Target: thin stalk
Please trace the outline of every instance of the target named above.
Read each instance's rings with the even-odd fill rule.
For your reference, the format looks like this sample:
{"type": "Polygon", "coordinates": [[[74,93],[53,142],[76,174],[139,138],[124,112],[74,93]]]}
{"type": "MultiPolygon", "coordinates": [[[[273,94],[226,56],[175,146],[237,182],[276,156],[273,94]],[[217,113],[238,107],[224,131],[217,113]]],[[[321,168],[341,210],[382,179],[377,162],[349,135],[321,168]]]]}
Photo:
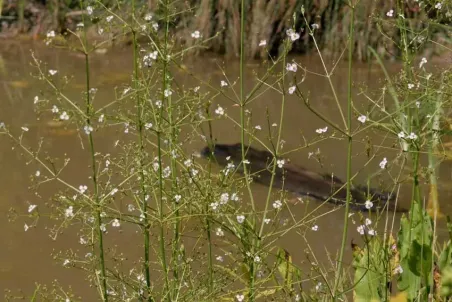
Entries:
{"type": "Polygon", "coordinates": [[[347,164],[346,187],[347,192],[346,197],[346,203],[344,217],[344,222],[341,246],[339,256],[334,288],[333,293],[335,302],[338,298],[336,294],[340,285],[342,275],[343,259],[347,239],[348,225],[348,217],[350,208],[351,196],[351,187],[352,171],[351,167],[352,163],[352,136],[351,132],[352,108],[352,69],[353,57],[354,35],[355,6],[350,3],[351,11],[351,19],[349,31],[349,42],[348,65],[348,85],[347,108],[347,125],[348,141],[347,164]]]}
{"type": "Polygon", "coordinates": [[[136,122],[138,130],[138,141],[139,151],[138,149],[139,164],[140,186],[142,203],[141,206],[141,212],[143,215],[143,222],[144,220],[143,228],[144,250],[144,260],[143,269],[145,273],[148,301],[154,301],[150,292],[151,285],[150,268],[149,264],[150,262],[150,251],[149,232],[148,213],[147,192],[145,182],[146,184],[144,169],[144,157],[145,151],[143,135],[143,125],[142,114],[143,104],[141,94],[138,93],[139,83],[138,47],[135,26],[135,0],[132,0],[131,4],[132,8],[132,29],[133,57],[133,85],[135,93],[136,118],[136,122]]]}
{"type": "MultiPolygon", "coordinates": [[[[256,231],[256,223],[255,212],[256,214],[255,204],[253,196],[251,189],[251,185],[249,179],[249,172],[247,167],[245,163],[246,156],[245,143],[245,110],[246,102],[244,92],[245,86],[244,79],[245,55],[245,47],[244,43],[245,39],[245,18],[246,14],[245,9],[245,0],[241,0],[240,39],[240,68],[239,66],[240,74],[240,113],[241,135],[241,146],[242,162],[246,185],[249,196],[251,201],[251,205],[253,214],[251,220],[252,229],[256,231]]],[[[255,264],[252,260],[249,263],[249,286],[248,295],[249,301],[254,301],[255,297],[254,289],[255,283],[255,264]]],[[[254,248],[256,245],[254,241],[257,238],[253,238],[251,245],[252,250],[250,252],[254,255],[254,248]]]]}

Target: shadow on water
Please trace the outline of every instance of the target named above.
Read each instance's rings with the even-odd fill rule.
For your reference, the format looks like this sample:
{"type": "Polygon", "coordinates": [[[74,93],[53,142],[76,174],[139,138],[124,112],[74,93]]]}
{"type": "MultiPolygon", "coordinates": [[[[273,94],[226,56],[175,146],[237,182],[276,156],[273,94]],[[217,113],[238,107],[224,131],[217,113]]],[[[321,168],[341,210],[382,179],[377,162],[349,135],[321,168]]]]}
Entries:
{"type": "MultiPolygon", "coordinates": [[[[31,146],[36,146],[40,137],[45,137],[43,149],[62,160],[64,154],[72,160],[61,176],[71,184],[87,184],[90,171],[88,154],[78,138],[79,132],[51,122],[49,115],[36,116],[32,99],[42,91],[49,92],[46,86],[29,75],[33,72],[29,48],[52,69],[57,69],[59,74],[75,77],[64,91],[69,97],[80,98],[84,80],[84,60],[66,52],[29,44],[1,44],[0,51],[4,65],[0,74],[0,121],[4,122],[17,134],[24,125],[30,129],[23,138],[31,146]]],[[[74,230],[68,229],[54,242],[45,227],[52,227],[55,222],[48,220],[45,216],[40,219],[38,227],[24,232],[25,217],[21,217],[13,224],[2,218],[0,224],[4,246],[0,251],[0,291],[9,288],[14,290],[21,288],[27,294],[33,290],[35,282],[50,283],[57,278],[62,285],[71,285],[76,293],[83,293],[84,298],[88,300],[96,295],[95,291],[87,286],[83,272],[64,268],[62,264],[53,260],[51,256],[56,250],[71,249],[81,255],[89,251],[78,244],[79,236],[74,230]]],[[[346,163],[346,142],[339,139],[328,139],[302,149],[298,147],[318,137],[314,130],[325,126],[296,98],[288,95],[282,136],[285,142],[283,152],[298,150],[283,155],[289,160],[317,173],[332,173],[339,178],[345,179],[346,163]]],[[[11,207],[24,214],[31,203],[43,208],[50,206],[48,200],[59,188],[53,183],[41,187],[37,197],[29,189],[31,176],[39,169],[35,163],[30,162],[5,139],[0,138],[0,210],[4,218],[11,207]]],[[[124,89],[130,78],[131,62],[130,51],[126,49],[94,56],[91,61],[93,87],[99,88],[95,102],[98,107],[114,98],[114,88],[124,89]]],[[[318,231],[307,234],[311,249],[319,256],[316,261],[328,263],[329,259],[325,251],[335,251],[340,244],[343,219],[343,209],[328,205],[317,210],[317,220],[308,222],[320,226],[318,231]]],[[[354,142],[353,171],[359,173],[355,182],[362,184],[367,183],[367,177],[378,170],[378,164],[382,157],[394,158],[395,153],[382,148],[378,150],[378,157],[367,165],[366,142],[370,139],[377,146],[389,144],[378,132],[366,132],[354,142]]],[[[340,121],[328,82],[325,78],[309,74],[301,86],[304,91],[309,93],[310,102],[319,110],[336,122],[340,121]]],[[[280,104],[280,94],[269,89],[264,95],[255,99],[250,105],[253,125],[266,129],[279,122],[280,104]]],[[[138,243],[140,234],[137,228],[126,227],[119,231],[110,231],[106,244],[126,254],[128,259],[138,259],[142,252],[138,243]]],[[[354,70],[355,82],[355,105],[364,112],[367,104],[365,97],[357,95],[361,84],[375,90],[382,85],[377,67],[357,63],[354,70]]],[[[219,84],[224,78],[218,67],[221,58],[209,57],[201,60],[195,59],[185,63],[198,77],[210,80],[213,85],[219,84]]],[[[232,144],[239,141],[239,129],[226,119],[213,121],[214,136],[219,142],[232,144]]],[[[280,244],[292,253],[295,263],[305,261],[304,254],[306,243],[293,231],[279,240],[280,244]]],[[[111,137],[125,135],[117,128],[112,128],[95,137],[100,152],[114,154],[118,152],[111,137]]],[[[333,77],[333,82],[342,103],[346,101],[346,64],[338,64],[333,77]]],[[[302,199],[290,207],[291,217],[303,217],[306,212],[316,209],[319,203],[302,199]]],[[[240,109],[234,106],[225,98],[215,98],[213,106],[222,105],[231,118],[238,119],[240,109]]],[[[320,61],[315,57],[297,57],[296,60],[313,72],[322,73],[320,61]]],[[[198,86],[197,81],[179,70],[173,74],[180,86],[191,87],[198,86]]],[[[254,71],[260,73],[264,68],[252,62],[247,68],[246,85],[250,88],[254,83],[254,71]]],[[[233,83],[238,77],[238,62],[227,62],[225,72],[233,83]]],[[[206,145],[201,138],[187,142],[184,148],[190,152],[196,152],[206,145]]],[[[267,193],[267,186],[252,184],[256,200],[263,200],[267,193]]],[[[450,184],[450,163],[444,162],[440,169],[442,181],[450,184]]],[[[410,190],[402,186],[399,203],[408,208],[410,201],[410,190]]],[[[360,240],[353,223],[359,223],[359,217],[355,214],[351,219],[349,239],[360,240]]],[[[268,143],[266,131],[256,130],[255,136],[268,143]]],[[[448,200],[452,191],[444,189],[440,193],[443,200],[448,200]]],[[[441,209],[446,213],[452,213],[452,205],[444,204],[441,209]]],[[[351,255],[349,247],[345,261],[350,261],[351,255]]],[[[393,72],[397,70],[398,66],[393,65],[393,72]]],[[[383,177],[377,181],[389,181],[383,177]]]]}

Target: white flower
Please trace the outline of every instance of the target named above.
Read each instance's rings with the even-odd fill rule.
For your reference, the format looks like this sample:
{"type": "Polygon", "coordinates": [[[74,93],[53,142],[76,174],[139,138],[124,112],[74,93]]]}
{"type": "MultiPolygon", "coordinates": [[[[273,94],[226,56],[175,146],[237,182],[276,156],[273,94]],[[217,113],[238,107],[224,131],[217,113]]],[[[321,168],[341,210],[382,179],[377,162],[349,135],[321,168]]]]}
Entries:
{"type": "Polygon", "coordinates": [[[40,97],[36,96],[34,98],[34,104],[37,104],[39,102],[39,98],[40,97]]]}
{"type": "Polygon", "coordinates": [[[371,209],[373,206],[373,202],[369,200],[367,200],[366,199],[365,204],[366,209],[371,209]]]}
{"type": "Polygon", "coordinates": [[[368,226],[372,224],[372,223],[371,219],[367,218],[365,220],[365,225],[368,226]]]}
{"type": "Polygon", "coordinates": [[[220,106],[219,105],[215,111],[216,114],[221,116],[224,115],[224,109],[220,106]]]}
{"type": "Polygon", "coordinates": [[[359,121],[364,124],[366,122],[367,118],[367,116],[363,115],[362,115],[358,117],[358,121],[359,121]]]}
{"type": "Polygon", "coordinates": [[[365,226],[363,225],[361,225],[357,227],[357,230],[359,234],[364,235],[365,230],[365,226]]]}
{"type": "Polygon", "coordinates": [[[200,87],[201,86],[195,86],[197,87],[193,87],[195,88],[193,89],[195,93],[199,91],[200,87]]]}
{"type": "Polygon", "coordinates": [[[318,225],[315,225],[311,227],[311,230],[314,231],[318,231],[319,228],[318,225]]]}
{"type": "Polygon", "coordinates": [[[53,76],[54,75],[59,71],[51,69],[47,72],[49,72],[49,74],[53,76]]]}
{"type": "Polygon", "coordinates": [[[46,36],[48,37],[46,38],[53,38],[57,35],[55,35],[55,31],[51,30],[53,31],[49,31],[46,36]]]}
{"type": "Polygon", "coordinates": [[[105,117],[104,114],[101,114],[99,117],[98,121],[99,123],[103,123],[105,117]]]}
{"type": "Polygon", "coordinates": [[[282,202],[280,200],[276,200],[273,204],[273,208],[278,209],[282,207],[282,202]]]}
{"type": "Polygon", "coordinates": [[[33,204],[32,204],[30,205],[29,205],[28,209],[28,213],[30,213],[38,206],[33,204]]]}
{"type": "Polygon", "coordinates": [[[393,17],[394,11],[392,8],[391,10],[389,10],[386,14],[386,16],[391,17],[393,17]]]}
{"type": "Polygon", "coordinates": [[[420,108],[420,103],[421,105],[420,101],[416,101],[415,104],[417,108],[420,108]]]}
{"type": "Polygon", "coordinates": [[[106,225],[105,224],[101,224],[99,228],[102,232],[106,232],[106,225]]]}
{"type": "Polygon", "coordinates": [[[35,173],[35,176],[38,177],[42,174],[41,173],[38,169],[35,173]]]}
{"type": "Polygon", "coordinates": [[[82,194],[86,193],[84,192],[88,190],[86,189],[88,189],[86,185],[80,185],[79,188],[80,193],[82,194]]]}
{"type": "Polygon", "coordinates": [[[71,262],[67,259],[65,259],[63,263],[63,266],[65,266],[69,264],[71,262]]]}
{"type": "Polygon", "coordinates": [[[163,107],[162,106],[162,101],[161,100],[157,100],[155,103],[155,105],[159,108],[163,107]]]}
{"type": "Polygon", "coordinates": [[[385,157],[379,164],[379,165],[381,169],[385,169],[387,164],[387,158],[385,157]]]}
{"type": "Polygon", "coordinates": [[[226,81],[222,80],[220,83],[220,86],[223,87],[228,86],[228,83],[226,81]]]}
{"type": "Polygon", "coordinates": [[[164,96],[167,97],[171,96],[172,95],[172,91],[170,89],[166,89],[164,92],[164,96]]]}
{"type": "Polygon", "coordinates": [[[29,130],[29,128],[24,126],[20,128],[22,129],[22,130],[26,132],[30,131],[29,130]]]}
{"type": "Polygon", "coordinates": [[[198,30],[194,31],[192,34],[191,32],[191,37],[195,39],[197,39],[201,37],[200,32],[198,30]]]}
{"type": "Polygon", "coordinates": [[[416,140],[418,138],[416,134],[412,132],[411,132],[409,136],[407,137],[412,140],[416,140]]]}
{"type": "Polygon", "coordinates": [[[266,40],[262,40],[259,42],[259,46],[262,47],[266,46],[267,45],[267,41],[266,40]]]}
{"type": "Polygon", "coordinates": [[[435,8],[439,10],[442,8],[442,4],[443,3],[439,2],[435,4],[435,8]]]}
{"type": "Polygon", "coordinates": [[[423,65],[427,63],[427,60],[424,56],[421,60],[421,62],[419,64],[419,68],[422,68],[423,65]]]}
{"type": "Polygon", "coordinates": [[[403,270],[401,266],[399,264],[394,270],[394,274],[402,274],[403,272],[403,270]]]}
{"type": "Polygon", "coordinates": [[[107,22],[111,22],[111,21],[113,18],[113,16],[111,15],[109,16],[107,16],[106,19],[107,22]]]}
{"type": "Polygon", "coordinates": [[[159,26],[158,23],[154,22],[153,21],[152,26],[155,31],[158,31],[159,26]]]}
{"type": "Polygon", "coordinates": [[[181,200],[182,196],[180,195],[175,195],[174,198],[176,203],[177,203],[181,200]]]}
{"type": "Polygon", "coordinates": [[[89,125],[85,125],[87,126],[84,126],[84,132],[88,135],[93,131],[93,127],[89,125]]]}
{"type": "Polygon", "coordinates": [[[104,30],[103,28],[99,28],[98,30],[98,34],[101,35],[103,34],[104,30]]]}
{"type": "Polygon", "coordinates": [[[296,88],[296,86],[292,86],[288,88],[288,92],[289,94],[293,94],[295,92],[296,88]]]}
{"type": "Polygon", "coordinates": [[[297,64],[295,63],[287,63],[286,68],[287,71],[296,72],[297,70],[297,64]]]}
{"type": "Polygon", "coordinates": [[[284,164],[285,164],[285,160],[284,159],[280,159],[278,160],[277,161],[277,165],[279,168],[283,168],[284,164]]]}
{"type": "Polygon", "coordinates": [[[216,235],[221,237],[224,236],[224,232],[223,231],[220,227],[216,229],[216,235]]]}
{"type": "Polygon", "coordinates": [[[219,204],[226,204],[228,202],[229,198],[229,194],[227,193],[222,193],[220,197],[220,201],[219,204]]]}
{"type": "Polygon", "coordinates": [[[65,211],[65,215],[68,219],[69,218],[74,216],[73,211],[73,206],[69,206],[65,211]]]}
{"type": "Polygon", "coordinates": [[[238,202],[239,201],[239,197],[238,197],[237,193],[232,193],[230,199],[230,200],[238,202]]]}
{"type": "Polygon", "coordinates": [[[128,204],[128,210],[129,212],[133,212],[135,210],[135,206],[132,204],[128,204]]]}
{"type": "Polygon", "coordinates": [[[111,196],[115,195],[118,191],[118,188],[114,188],[110,193],[111,196]]]}
{"type": "Polygon", "coordinates": [[[265,220],[264,218],[264,223],[267,224],[269,224],[271,220],[272,219],[267,218],[265,220]]]}
{"type": "Polygon", "coordinates": [[[244,222],[245,218],[245,216],[243,215],[239,215],[235,218],[237,218],[237,222],[240,223],[240,224],[244,222]]]}
{"type": "Polygon", "coordinates": [[[314,30],[320,28],[320,26],[318,24],[314,23],[312,24],[311,25],[312,30],[314,30]]]}
{"type": "Polygon", "coordinates": [[[237,301],[240,302],[244,301],[244,295],[242,294],[237,294],[236,297],[237,301]]]}
{"type": "Polygon", "coordinates": [[[301,36],[292,29],[288,29],[286,32],[286,33],[289,37],[291,41],[295,41],[299,39],[300,37],[301,36]]]}
{"type": "Polygon", "coordinates": [[[25,232],[28,231],[29,227],[25,222],[24,226],[24,230],[25,232]]]}
{"type": "Polygon", "coordinates": [[[86,8],[88,15],[92,15],[93,12],[93,8],[91,6],[87,6],[86,8]]]}
{"type": "Polygon", "coordinates": [[[217,209],[219,205],[217,202],[214,202],[210,204],[210,206],[212,209],[213,210],[217,210],[217,209]]]}
{"type": "Polygon", "coordinates": [[[319,283],[315,286],[316,291],[320,291],[322,287],[322,283],[321,282],[317,282],[319,283]]]}
{"type": "Polygon", "coordinates": [[[112,223],[112,226],[115,227],[120,227],[120,223],[119,219],[114,219],[112,223]]]}
{"type": "Polygon", "coordinates": [[[405,138],[405,133],[402,131],[398,133],[398,137],[401,138],[405,138]]]}
{"type": "Polygon", "coordinates": [[[327,132],[328,128],[327,126],[323,128],[320,128],[316,129],[316,133],[320,134],[325,133],[327,132]]]}
{"type": "Polygon", "coordinates": [[[63,120],[69,120],[69,116],[66,112],[65,110],[60,116],[60,119],[63,120]]]}
{"type": "Polygon", "coordinates": [[[261,262],[261,259],[257,254],[254,258],[254,262],[259,263],[261,262]]]}
{"type": "Polygon", "coordinates": [[[222,262],[224,261],[223,257],[221,256],[217,256],[216,259],[217,261],[222,262]]]}
{"type": "Polygon", "coordinates": [[[52,113],[58,113],[59,111],[58,107],[55,105],[53,105],[52,110],[51,108],[52,113]]]}
{"type": "Polygon", "coordinates": [[[79,242],[79,243],[83,245],[87,244],[87,240],[83,237],[80,237],[79,242]]]}
{"type": "Polygon", "coordinates": [[[84,25],[81,21],[80,23],[78,23],[77,22],[76,27],[84,27],[84,25]]]}
{"type": "Polygon", "coordinates": [[[373,236],[377,235],[376,234],[376,231],[373,229],[369,229],[368,231],[368,235],[373,236]]]}
{"type": "Polygon", "coordinates": [[[415,87],[415,85],[411,83],[408,84],[408,89],[410,89],[410,90],[415,87]]]}
{"type": "Polygon", "coordinates": [[[260,125],[256,125],[254,128],[257,130],[261,130],[262,129],[260,125]]]}
{"type": "Polygon", "coordinates": [[[147,21],[151,21],[153,16],[151,15],[153,14],[149,13],[145,15],[144,19],[147,21]]]}

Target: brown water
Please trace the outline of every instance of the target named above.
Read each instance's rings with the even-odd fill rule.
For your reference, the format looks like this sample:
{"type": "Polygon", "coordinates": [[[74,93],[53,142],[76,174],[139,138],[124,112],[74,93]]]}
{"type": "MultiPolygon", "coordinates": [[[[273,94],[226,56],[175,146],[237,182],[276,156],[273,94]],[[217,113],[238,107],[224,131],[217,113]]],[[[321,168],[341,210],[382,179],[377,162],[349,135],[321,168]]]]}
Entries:
{"type": "MultiPolygon", "coordinates": [[[[36,282],[49,284],[57,278],[62,285],[71,285],[75,292],[88,300],[95,298],[95,291],[87,286],[83,273],[77,270],[64,268],[61,262],[55,262],[51,256],[53,251],[75,248],[80,253],[85,253],[78,243],[77,233],[68,230],[55,241],[50,238],[46,229],[53,223],[42,216],[38,226],[24,233],[24,222],[30,223],[29,218],[21,216],[13,223],[9,223],[6,218],[8,210],[13,207],[21,214],[25,214],[29,204],[44,205],[49,197],[59,189],[54,183],[42,186],[39,197],[29,190],[30,178],[39,167],[14,147],[6,138],[0,137],[0,210],[3,247],[0,251],[0,292],[7,288],[16,291],[21,288],[27,295],[31,294],[36,282]]],[[[62,158],[65,153],[72,159],[62,177],[75,185],[86,183],[90,172],[88,152],[83,150],[76,133],[49,126],[46,116],[38,120],[33,108],[33,97],[43,91],[49,91],[47,87],[30,76],[35,71],[30,65],[31,60],[30,49],[52,69],[57,69],[60,75],[75,76],[65,93],[72,98],[80,98],[80,90],[84,82],[84,60],[76,55],[35,45],[21,44],[0,45],[0,60],[5,64],[0,71],[0,121],[7,123],[14,133],[19,133],[21,126],[27,125],[31,130],[25,134],[25,142],[35,147],[39,137],[46,136],[43,148],[53,155],[62,158]]],[[[98,105],[114,98],[114,87],[125,88],[131,68],[130,49],[125,49],[94,56],[91,62],[93,86],[99,89],[96,98],[98,105]]],[[[312,146],[286,155],[292,161],[315,171],[333,173],[342,179],[346,176],[346,141],[329,139],[312,146]],[[321,150],[323,166],[307,154],[321,150]]],[[[285,115],[283,127],[284,150],[292,150],[304,144],[303,135],[308,142],[317,137],[315,129],[326,126],[295,97],[288,95],[286,100],[285,115]]],[[[326,250],[334,254],[340,243],[344,213],[342,209],[334,210],[332,206],[327,206],[320,212],[325,214],[315,222],[319,227],[319,231],[308,235],[309,242],[319,261],[328,265],[326,250]]],[[[309,73],[301,87],[309,96],[312,105],[337,123],[342,124],[327,79],[309,73]]],[[[378,164],[383,157],[393,158],[396,152],[380,150],[378,156],[364,170],[359,170],[366,162],[364,138],[368,135],[376,145],[386,144],[382,133],[366,132],[355,141],[354,150],[353,172],[360,172],[355,183],[365,184],[368,175],[379,170],[378,164]]],[[[223,65],[232,82],[238,78],[238,62],[232,61],[223,63],[221,58],[206,56],[185,63],[199,78],[211,80],[211,84],[218,85],[224,78],[218,67],[223,65]]],[[[270,112],[270,124],[279,122],[281,96],[269,89],[264,95],[254,100],[249,109],[253,112],[253,124],[266,129],[267,121],[266,111],[270,112]]],[[[363,96],[357,95],[362,84],[374,90],[381,86],[381,74],[376,66],[356,63],[354,69],[354,101],[356,107],[364,112],[368,103],[363,96]]],[[[110,232],[106,244],[114,244],[126,251],[130,259],[136,259],[142,252],[141,247],[132,245],[134,230],[123,230],[123,232],[110,232]]],[[[239,129],[225,119],[213,122],[214,135],[220,143],[234,143],[239,141],[239,129]]],[[[451,196],[452,191],[446,189],[451,179],[451,163],[445,161],[440,168],[441,180],[440,197],[444,214],[452,213],[452,205],[447,202],[451,196]]],[[[306,243],[293,231],[281,239],[281,245],[289,250],[297,263],[302,262],[306,243]]],[[[343,109],[345,105],[347,89],[347,65],[340,63],[332,79],[343,109]]],[[[293,57],[312,72],[324,73],[319,58],[315,57],[293,57]]],[[[224,107],[229,115],[237,120],[239,115],[239,107],[233,107],[230,101],[223,97],[218,97],[212,101],[224,107]]],[[[98,135],[95,142],[102,152],[115,153],[112,139],[98,135]]],[[[247,89],[253,86],[254,71],[262,74],[262,67],[255,63],[249,63],[246,69],[247,89]]],[[[175,80],[186,87],[198,86],[196,80],[182,72],[175,72],[175,80]]],[[[294,217],[302,217],[308,208],[312,210],[318,203],[310,202],[308,206],[299,204],[291,207],[294,217]]],[[[259,185],[252,185],[257,201],[263,200],[267,193],[267,188],[259,185]]],[[[184,146],[189,152],[198,150],[205,145],[200,138],[184,146]]],[[[409,188],[402,187],[399,204],[407,206],[410,200],[409,188]]],[[[355,227],[352,223],[349,233],[349,240],[360,241],[355,227]]],[[[262,141],[267,141],[266,132],[262,131],[256,134],[262,141]]],[[[391,63],[388,67],[392,73],[401,67],[391,63]]],[[[350,261],[350,249],[345,260],[350,261]]]]}

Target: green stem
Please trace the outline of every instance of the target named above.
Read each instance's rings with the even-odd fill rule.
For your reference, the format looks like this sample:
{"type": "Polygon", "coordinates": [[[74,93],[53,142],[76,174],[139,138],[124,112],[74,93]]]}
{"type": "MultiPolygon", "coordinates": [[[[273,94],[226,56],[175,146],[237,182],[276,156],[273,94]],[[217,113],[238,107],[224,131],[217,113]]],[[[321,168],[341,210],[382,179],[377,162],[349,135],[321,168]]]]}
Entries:
{"type": "Polygon", "coordinates": [[[351,194],[351,185],[352,171],[351,167],[352,163],[352,136],[351,132],[352,108],[352,65],[353,61],[354,39],[354,30],[355,8],[350,2],[351,12],[351,18],[349,32],[349,42],[348,65],[348,85],[347,108],[347,122],[348,142],[347,163],[346,188],[347,192],[346,197],[346,203],[344,217],[344,222],[342,238],[335,281],[333,295],[334,293],[334,301],[338,300],[337,294],[341,281],[342,276],[343,260],[344,253],[347,240],[348,224],[348,217],[350,208],[351,194]]]}

